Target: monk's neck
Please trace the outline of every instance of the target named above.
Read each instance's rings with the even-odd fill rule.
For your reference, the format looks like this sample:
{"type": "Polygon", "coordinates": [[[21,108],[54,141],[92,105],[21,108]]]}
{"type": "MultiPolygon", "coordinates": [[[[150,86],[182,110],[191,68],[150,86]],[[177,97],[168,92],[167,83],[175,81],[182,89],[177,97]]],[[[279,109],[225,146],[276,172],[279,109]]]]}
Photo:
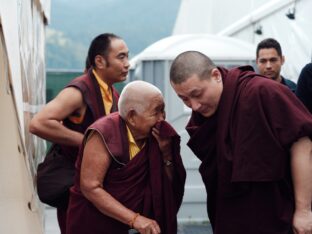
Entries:
{"type": "Polygon", "coordinates": [[[94,68],[95,71],[99,78],[104,82],[105,82],[105,83],[111,90],[113,83],[112,84],[108,78],[107,80],[107,74],[106,76],[105,72],[100,69],[96,68],[94,68]]]}
{"type": "Polygon", "coordinates": [[[277,82],[282,83],[282,77],[279,75],[276,80],[277,82]]]}
{"type": "Polygon", "coordinates": [[[135,140],[136,143],[139,148],[142,148],[144,146],[146,139],[138,139],[140,140],[135,140]]]}

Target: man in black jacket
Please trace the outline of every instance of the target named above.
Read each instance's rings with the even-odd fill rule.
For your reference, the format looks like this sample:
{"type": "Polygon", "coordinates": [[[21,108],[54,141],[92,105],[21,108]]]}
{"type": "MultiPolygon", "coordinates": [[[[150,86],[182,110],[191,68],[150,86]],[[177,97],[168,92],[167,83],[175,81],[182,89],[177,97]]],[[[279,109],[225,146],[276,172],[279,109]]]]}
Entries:
{"type": "Polygon", "coordinates": [[[262,75],[269,77],[269,78],[287,86],[294,94],[296,89],[296,84],[292,81],[281,76],[280,73],[282,65],[284,64],[285,58],[282,54],[281,46],[280,46],[279,42],[272,38],[268,38],[263,40],[258,44],[256,52],[256,61],[259,72],[262,75]]]}

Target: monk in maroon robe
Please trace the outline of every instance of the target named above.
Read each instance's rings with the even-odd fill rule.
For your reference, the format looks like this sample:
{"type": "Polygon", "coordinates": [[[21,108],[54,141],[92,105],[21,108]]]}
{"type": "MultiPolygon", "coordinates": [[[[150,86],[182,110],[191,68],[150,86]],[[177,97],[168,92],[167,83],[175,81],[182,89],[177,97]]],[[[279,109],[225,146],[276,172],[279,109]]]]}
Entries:
{"type": "Polygon", "coordinates": [[[311,210],[312,188],[312,144],[309,138],[312,134],[312,117],[306,109],[288,88],[278,83],[256,74],[250,66],[240,67],[229,70],[217,68],[209,58],[199,52],[189,51],[179,55],[173,62],[170,73],[171,84],[178,95],[193,112],[186,129],[190,135],[188,145],[194,153],[202,162],[199,169],[207,191],[207,205],[208,215],[215,234],[257,234],[264,233],[269,234],[312,233],[312,215],[311,210]]]}
{"type": "MultiPolygon", "coordinates": [[[[105,33],[99,35],[93,39],[88,52],[86,73],[83,75],[74,79],[52,100],[39,112],[32,119],[29,126],[29,131],[38,136],[53,143],[60,149],[59,153],[64,159],[68,161],[67,165],[70,165],[74,172],[79,147],[82,142],[85,131],[93,122],[101,117],[117,110],[117,103],[119,95],[113,86],[114,83],[124,81],[127,76],[129,67],[128,54],[129,53],[127,45],[119,36],[109,33],[105,33]]],[[[57,215],[58,221],[62,234],[66,234],[66,217],[69,198],[69,188],[64,194],[60,194],[58,198],[53,199],[49,204],[57,207],[57,215]]],[[[73,181],[73,175],[66,179],[66,181],[73,181]]]]}
{"type": "Polygon", "coordinates": [[[180,154],[180,138],[174,130],[164,119],[164,104],[161,92],[154,86],[144,81],[135,81],[125,87],[119,99],[119,113],[114,113],[100,119],[90,126],[86,132],[77,163],[77,172],[74,185],[71,191],[67,222],[67,234],[83,234],[87,233],[98,234],[126,234],[131,227],[141,233],[159,233],[172,234],[177,233],[177,213],[183,198],[185,179],[185,173],[180,154]],[[137,152],[133,153],[135,147],[137,152]],[[129,135],[133,136],[133,140],[129,135]]]}

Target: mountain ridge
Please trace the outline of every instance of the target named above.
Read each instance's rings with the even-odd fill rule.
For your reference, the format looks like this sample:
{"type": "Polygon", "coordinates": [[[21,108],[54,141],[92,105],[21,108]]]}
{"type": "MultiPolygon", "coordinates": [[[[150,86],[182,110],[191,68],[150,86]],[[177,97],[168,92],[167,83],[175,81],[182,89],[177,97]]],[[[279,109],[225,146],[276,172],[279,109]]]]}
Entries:
{"type": "Polygon", "coordinates": [[[129,48],[131,58],[149,45],[163,38],[171,35],[178,10],[180,4],[180,0],[159,0],[156,2],[149,0],[133,0],[130,5],[128,0],[99,0],[81,1],[78,5],[76,0],[53,0],[51,8],[51,23],[48,27],[46,33],[46,63],[48,69],[83,69],[88,48],[91,41],[96,35],[106,32],[112,32],[122,37],[126,42],[129,48]]]}

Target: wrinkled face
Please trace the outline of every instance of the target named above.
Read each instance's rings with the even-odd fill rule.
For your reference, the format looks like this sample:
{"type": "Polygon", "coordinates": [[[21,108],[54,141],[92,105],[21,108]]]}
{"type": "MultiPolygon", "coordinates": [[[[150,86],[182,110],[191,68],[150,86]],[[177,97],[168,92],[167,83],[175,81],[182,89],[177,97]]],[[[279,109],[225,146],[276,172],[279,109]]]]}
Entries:
{"type": "Polygon", "coordinates": [[[274,80],[281,82],[280,72],[281,70],[281,66],[283,65],[284,61],[284,57],[279,56],[275,48],[265,48],[259,50],[257,60],[257,66],[260,74],[268,77],[274,80]]]}
{"type": "Polygon", "coordinates": [[[163,98],[161,94],[155,94],[149,98],[146,99],[147,105],[146,110],[141,113],[136,113],[133,117],[133,124],[134,122],[133,129],[133,133],[135,140],[139,140],[142,139],[147,138],[150,133],[151,133],[151,129],[159,122],[165,119],[165,106],[163,98]]]}
{"type": "Polygon", "coordinates": [[[109,54],[108,53],[105,69],[105,75],[107,79],[111,84],[124,81],[127,77],[130,64],[129,65],[128,55],[129,53],[128,48],[124,41],[120,39],[111,39],[109,54]]]}
{"type": "Polygon", "coordinates": [[[171,84],[177,95],[181,98],[185,105],[192,109],[194,111],[199,113],[205,117],[209,117],[213,115],[216,111],[220,100],[223,88],[222,80],[220,72],[216,69],[213,69],[212,76],[208,79],[200,80],[197,75],[193,75],[183,82],[179,84],[174,84],[172,81],[171,84]]]}

